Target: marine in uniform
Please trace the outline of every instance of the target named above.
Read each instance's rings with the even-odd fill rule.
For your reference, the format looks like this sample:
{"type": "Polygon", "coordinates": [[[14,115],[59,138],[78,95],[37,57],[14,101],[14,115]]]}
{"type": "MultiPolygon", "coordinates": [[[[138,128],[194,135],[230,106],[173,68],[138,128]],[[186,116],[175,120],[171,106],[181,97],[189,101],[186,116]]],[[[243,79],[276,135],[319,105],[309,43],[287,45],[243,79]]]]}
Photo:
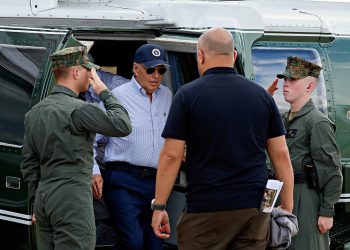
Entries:
{"type": "Polygon", "coordinates": [[[84,46],[65,48],[51,55],[53,71],[57,82],[50,95],[32,108],[25,116],[25,132],[23,150],[23,161],[21,167],[24,180],[28,185],[29,200],[34,199],[34,214],[36,218],[36,232],[38,249],[48,250],[53,249],[57,250],[94,249],[96,241],[91,188],[93,157],[93,145],[95,133],[99,133],[112,136],[127,136],[131,131],[131,124],[127,111],[107,89],[94,70],[99,67],[89,62],[84,46]],[[89,83],[102,101],[107,112],[102,111],[99,107],[78,99],[78,94],[87,90],[89,83]]]}
{"type": "Polygon", "coordinates": [[[319,75],[321,70],[320,66],[298,57],[288,57],[287,64],[285,72],[276,76],[284,79],[283,90],[285,100],[290,103],[291,109],[282,116],[286,131],[286,138],[293,167],[295,177],[294,194],[294,206],[293,213],[297,216],[299,225],[299,233],[292,239],[292,243],[289,249],[304,250],[318,250],[329,249],[329,229],[333,226],[334,206],[340,197],[342,186],[341,161],[340,153],[336,143],[334,123],[330,120],[316,108],[311,99],[311,93],[316,88],[319,75]]]}

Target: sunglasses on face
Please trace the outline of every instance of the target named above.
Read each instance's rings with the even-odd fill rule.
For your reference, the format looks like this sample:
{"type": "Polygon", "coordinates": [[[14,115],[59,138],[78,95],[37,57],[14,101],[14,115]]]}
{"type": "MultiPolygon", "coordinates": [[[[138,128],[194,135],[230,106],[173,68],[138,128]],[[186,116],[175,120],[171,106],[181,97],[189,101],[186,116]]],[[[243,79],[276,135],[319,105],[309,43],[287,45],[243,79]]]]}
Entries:
{"type": "Polygon", "coordinates": [[[150,67],[148,68],[144,67],[147,74],[149,74],[149,75],[154,73],[157,69],[158,74],[163,75],[166,73],[167,69],[166,67],[150,67]]]}

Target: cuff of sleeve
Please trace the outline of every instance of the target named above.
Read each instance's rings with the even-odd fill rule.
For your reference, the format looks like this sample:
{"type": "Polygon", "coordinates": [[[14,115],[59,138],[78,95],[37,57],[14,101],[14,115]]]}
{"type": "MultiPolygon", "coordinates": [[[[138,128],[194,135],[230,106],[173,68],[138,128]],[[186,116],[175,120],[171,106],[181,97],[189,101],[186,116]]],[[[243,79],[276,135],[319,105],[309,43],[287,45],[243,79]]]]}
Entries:
{"type": "Polygon", "coordinates": [[[107,89],[103,90],[100,94],[99,97],[101,101],[105,102],[105,101],[108,97],[112,95],[110,91],[107,89]]]}
{"type": "Polygon", "coordinates": [[[335,209],[331,208],[320,207],[319,211],[319,215],[322,216],[329,217],[333,217],[335,214],[334,210],[335,209]]]}
{"type": "Polygon", "coordinates": [[[101,175],[101,173],[98,165],[96,164],[94,164],[93,167],[93,175],[101,175]]]}

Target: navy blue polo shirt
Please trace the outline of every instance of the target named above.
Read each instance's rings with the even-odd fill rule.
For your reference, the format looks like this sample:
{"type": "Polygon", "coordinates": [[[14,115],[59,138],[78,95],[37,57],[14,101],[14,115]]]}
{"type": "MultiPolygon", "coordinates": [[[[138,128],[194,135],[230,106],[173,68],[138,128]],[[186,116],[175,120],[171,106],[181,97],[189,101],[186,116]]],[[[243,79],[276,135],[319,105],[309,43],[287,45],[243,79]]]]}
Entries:
{"type": "Polygon", "coordinates": [[[232,68],[211,68],[201,77],[181,87],[174,97],[166,125],[162,134],[163,138],[173,138],[186,141],[187,146],[186,167],[187,188],[186,195],[188,212],[206,212],[239,209],[244,208],[259,208],[268,176],[266,161],[265,146],[268,138],[284,135],[285,131],[278,109],[272,97],[262,87],[240,75],[232,68]]]}

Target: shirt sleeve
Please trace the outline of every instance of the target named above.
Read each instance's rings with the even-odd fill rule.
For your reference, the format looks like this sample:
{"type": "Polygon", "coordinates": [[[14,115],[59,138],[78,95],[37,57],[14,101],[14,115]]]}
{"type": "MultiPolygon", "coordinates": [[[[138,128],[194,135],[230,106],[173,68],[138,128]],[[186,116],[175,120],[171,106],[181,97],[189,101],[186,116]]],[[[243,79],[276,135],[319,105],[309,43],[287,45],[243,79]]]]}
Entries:
{"type": "Polygon", "coordinates": [[[319,186],[322,196],[321,202],[319,210],[319,215],[330,217],[334,216],[334,205],[339,199],[341,193],[342,187],[341,160],[340,153],[335,141],[335,132],[330,121],[322,121],[313,125],[311,132],[310,145],[312,158],[317,171],[319,186]]]}
{"type": "Polygon", "coordinates": [[[181,91],[181,87],[175,95],[172,102],[167,120],[163,131],[162,136],[164,138],[172,138],[182,140],[186,140],[187,130],[187,126],[186,125],[188,121],[187,120],[185,98],[183,91],[181,91]]]}
{"type": "Polygon", "coordinates": [[[93,175],[101,175],[101,173],[99,167],[96,163],[97,162],[94,162],[93,169],[93,175]]]}
{"type": "Polygon", "coordinates": [[[25,131],[23,147],[22,154],[23,159],[20,167],[23,177],[24,182],[27,184],[28,188],[28,199],[30,200],[34,200],[36,191],[40,177],[40,160],[38,155],[35,151],[33,147],[33,143],[30,142],[30,128],[27,119],[25,121],[25,131]]]}
{"type": "Polygon", "coordinates": [[[108,142],[108,138],[100,134],[96,134],[96,136],[93,147],[93,175],[101,175],[99,163],[100,164],[102,164],[104,156],[105,148],[108,142]]]}
{"type": "Polygon", "coordinates": [[[104,90],[99,96],[104,105],[106,112],[100,109],[97,105],[89,104],[85,104],[73,111],[72,116],[73,121],[78,130],[82,131],[87,130],[91,132],[102,134],[108,136],[121,137],[126,136],[131,133],[131,124],[129,116],[127,111],[117,100],[110,91],[104,90]]]}
{"type": "Polygon", "coordinates": [[[280,136],[286,134],[282,119],[277,106],[273,98],[268,94],[268,98],[270,99],[270,119],[269,123],[270,123],[268,134],[268,138],[272,138],[280,136]]]}

